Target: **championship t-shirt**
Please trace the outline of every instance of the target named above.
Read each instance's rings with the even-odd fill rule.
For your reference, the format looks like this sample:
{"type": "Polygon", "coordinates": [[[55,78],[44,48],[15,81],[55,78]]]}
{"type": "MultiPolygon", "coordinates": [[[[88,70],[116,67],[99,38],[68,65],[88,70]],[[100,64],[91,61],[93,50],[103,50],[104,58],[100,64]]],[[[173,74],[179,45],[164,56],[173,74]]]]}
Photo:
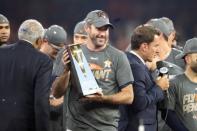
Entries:
{"type": "Polygon", "coordinates": [[[184,74],[176,76],[174,79],[172,79],[170,83],[169,94],[169,101],[168,108],[173,109],[174,109],[180,119],[185,126],[189,131],[196,131],[197,129],[197,83],[195,83],[189,80],[187,76],[184,74]]]}
{"type": "MultiPolygon", "coordinates": [[[[97,52],[91,51],[84,45],[82,45],[82,49],[91,69],[96,80],[104,95],[108,95],[116,93],[129,84],[133,82],[133,77],[128,60],[125,54],[121,51],[115,48],[108,44],[107,47],[101,51],[97,52]]],[[[103,103],[92,102],[88,102],[80,101],[79,96],[79,92],[72,82],[71,86],[68,101],[68,113],[67,126],[69,130],[76,131],[95,131],[93,130],[102,131],[117,131],[119,116],[118,105],[103,103]]]]}

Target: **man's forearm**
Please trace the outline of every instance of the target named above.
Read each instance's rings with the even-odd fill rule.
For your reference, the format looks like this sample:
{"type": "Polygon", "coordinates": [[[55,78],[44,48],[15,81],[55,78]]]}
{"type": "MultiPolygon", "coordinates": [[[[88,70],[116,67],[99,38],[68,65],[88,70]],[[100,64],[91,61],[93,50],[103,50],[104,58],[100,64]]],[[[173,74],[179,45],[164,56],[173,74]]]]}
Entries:
{"type": "Polygon", "coordinates": [[[51,93],[55,98],[59,98],[64,95],[68,86],[70,78],[70,71],[69,71],[67,72],[66,72],[59,77],[56,78],[52,85],[52,93],[51,93]]]}
{"type": "Polygon", "coordinates": [[[133,88],[131,84],[130,83],[127,87],[123,88],[120,92],[116,93],[117,94],[103,96],[103,102],[107,103],[118,104],[132,104],[134,97],[133,88]]]}

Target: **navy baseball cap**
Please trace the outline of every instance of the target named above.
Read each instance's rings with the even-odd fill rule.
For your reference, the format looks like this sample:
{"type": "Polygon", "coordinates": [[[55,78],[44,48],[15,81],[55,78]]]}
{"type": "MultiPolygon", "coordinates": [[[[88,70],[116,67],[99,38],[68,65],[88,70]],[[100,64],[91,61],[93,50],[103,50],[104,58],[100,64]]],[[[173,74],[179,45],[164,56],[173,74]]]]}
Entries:
{"type": "Polygon", "coordinates": [[[4,24],[4,23],[8,24],[7,23],[9,24],[9,21],[8,20],[4,15],[0,14],[0,24],[4,24]]]}
{"type": "Polygon", "coordinates": [[[86,17],[85,20],[86,22],[92,24],[96,27],[99,28],[104,26],[108,26],[112,28],[113,28],[113,25],[109,22],[109,18],[106,12],[105,12],[101,10],[96,10],[89,12],[86,17]]]}
{"type": "Polygon", "coordinates": [[[182,52],[175,57],[177,59],[181,59],[182,57],[182,60],[185,56],[186,55],[192,53],[197,53],[197,38],[194,38],[187,40],[185,45],[183,49],[183,52],[182,52]]]}
{"type": "Polygon", "coordinates": [[[161,31],[161,32],[167,36],[169,36],[172,32],[171,33],[170,29],[164,21],[160,19],[154,18],[156,19],[151,19],[145,24],[147,24],[154,27],[155,28],[156,28],[161,31]]]}
{"type": "Polygon", "coordinates": [[[67,37],[67,33],[66,32],[63,28],[63,27],[57,25],[53,25],[51,26],[47,29],[46,30],[44,35],[44,39],[47,39],[47,41],[56,46],[60,46],[62,44],[66,44],[67,37]]]}

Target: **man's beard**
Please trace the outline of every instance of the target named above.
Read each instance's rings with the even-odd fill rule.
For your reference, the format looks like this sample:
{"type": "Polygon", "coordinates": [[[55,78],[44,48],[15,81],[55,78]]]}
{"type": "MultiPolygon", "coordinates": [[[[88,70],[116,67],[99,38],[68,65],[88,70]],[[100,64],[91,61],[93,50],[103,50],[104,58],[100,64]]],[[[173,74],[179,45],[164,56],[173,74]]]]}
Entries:
{"type": "Polygon", "coordinates": [[[197,73],[197,64],[192,64],[194,65],[190,66],[191,70],[195,73],[197,73]]]}
{"type": "Polygon", "coordinates": [[[101,36],[95,35],[97,36],[92,36],[90,37],[92,41],[96,47],[101,47],[106,44],[106,40],[107,41],[105,36],[101,36]],[[102,41],[102,45],[99,41],[99,37],[100,38],[104,39],[102,41]]]}

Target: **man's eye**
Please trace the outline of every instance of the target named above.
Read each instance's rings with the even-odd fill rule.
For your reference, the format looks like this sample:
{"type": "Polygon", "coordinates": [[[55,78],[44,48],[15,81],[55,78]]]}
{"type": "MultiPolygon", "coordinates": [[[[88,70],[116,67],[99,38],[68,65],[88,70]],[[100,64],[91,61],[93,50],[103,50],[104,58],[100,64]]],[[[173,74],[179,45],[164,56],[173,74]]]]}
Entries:
{"type": "Polygon", "coordinates": [[[80,36],[75,36],[76,39],[80,38],[78,37],[80,36]]]}
{"type": "Polygon", "coordinates": [[[11,28],[9,26],[5,26],[6,30],[7,29],[11,28]]]}
{"type": "Polygon", "coordinates": [[[87,37],[86,36],[82,36],[81,39],[86,39],[87,37]]]}

